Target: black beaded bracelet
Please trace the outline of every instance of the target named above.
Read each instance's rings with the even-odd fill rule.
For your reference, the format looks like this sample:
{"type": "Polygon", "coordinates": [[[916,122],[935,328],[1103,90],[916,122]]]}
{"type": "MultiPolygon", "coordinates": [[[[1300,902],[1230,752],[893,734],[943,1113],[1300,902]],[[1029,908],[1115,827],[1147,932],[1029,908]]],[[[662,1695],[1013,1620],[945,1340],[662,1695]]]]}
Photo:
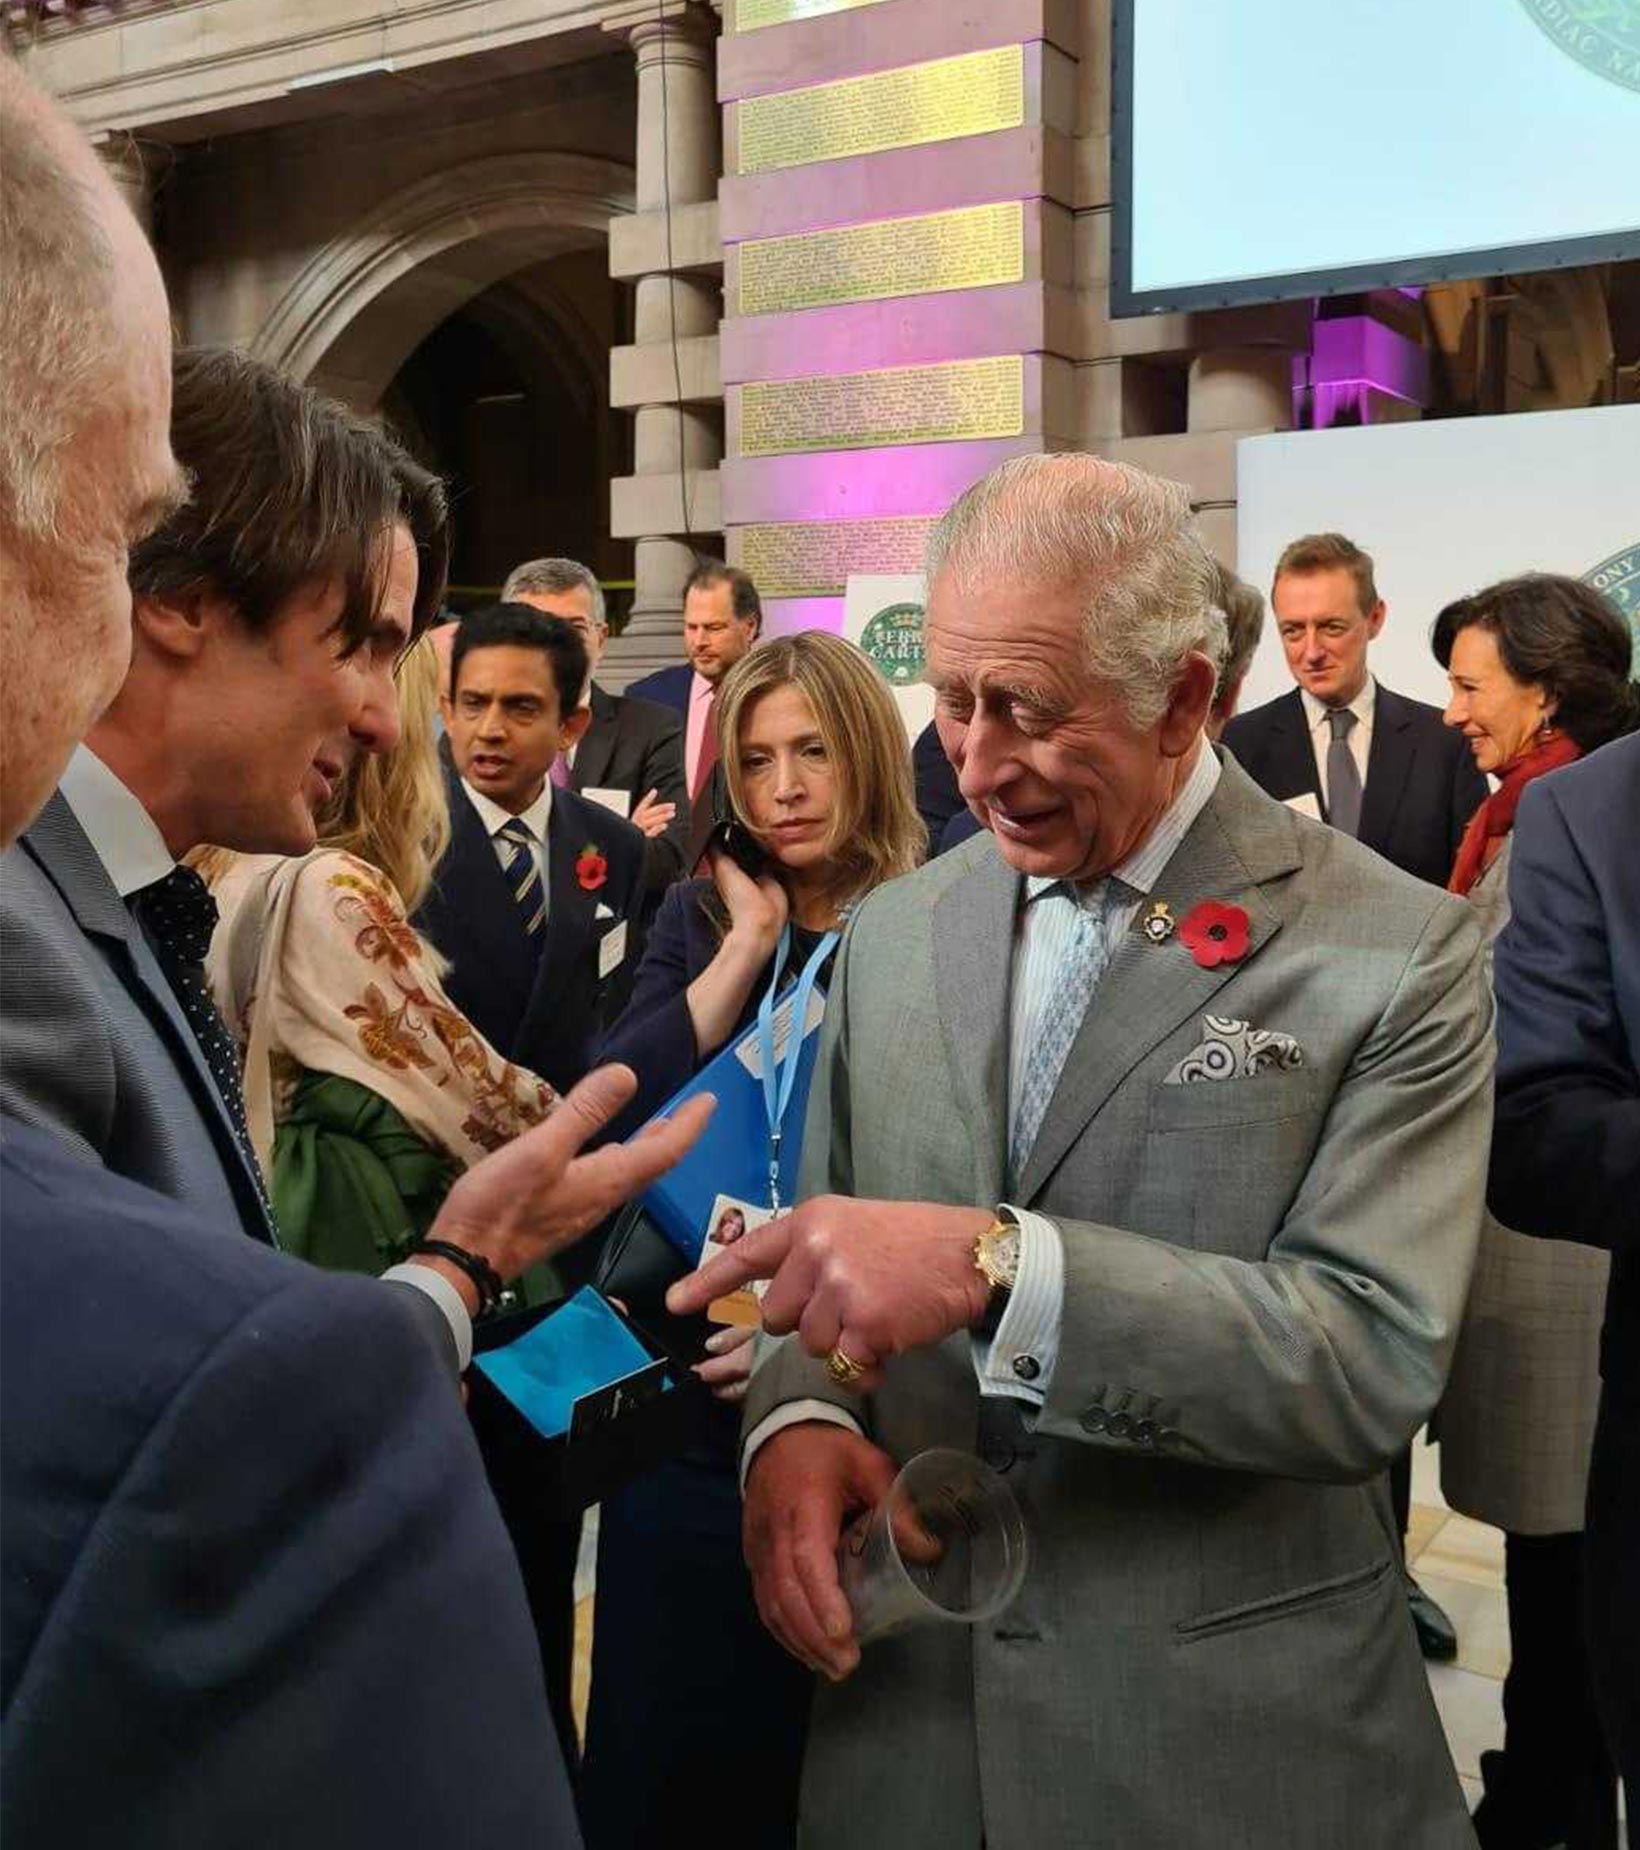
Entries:
{"type": "Polygon", "coordinates": [[[479,1294],[479,1318],[489,1316],[502,1301],[507,1289],[504,1280],[484,1258],[450,1242],[437,1239],[423,1239],[411,1249],[412,1254],[439,1257],[454,1265],[468,1277],[479,1294]]]}

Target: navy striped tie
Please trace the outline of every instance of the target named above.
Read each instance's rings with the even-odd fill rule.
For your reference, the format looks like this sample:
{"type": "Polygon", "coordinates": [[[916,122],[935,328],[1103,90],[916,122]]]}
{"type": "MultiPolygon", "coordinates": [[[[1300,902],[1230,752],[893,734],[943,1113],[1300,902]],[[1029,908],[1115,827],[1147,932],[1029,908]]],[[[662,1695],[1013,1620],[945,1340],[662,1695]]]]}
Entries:
{"type": "Polygon", "coordinates": [[[546,905],[535,848],[535,839],[528,827],[521,819],[515,817],[507,822],[496,834],[505,854],[504,873],[523,920],[526,935],[534,945],[538,940],[545,922],[546,905]]]}

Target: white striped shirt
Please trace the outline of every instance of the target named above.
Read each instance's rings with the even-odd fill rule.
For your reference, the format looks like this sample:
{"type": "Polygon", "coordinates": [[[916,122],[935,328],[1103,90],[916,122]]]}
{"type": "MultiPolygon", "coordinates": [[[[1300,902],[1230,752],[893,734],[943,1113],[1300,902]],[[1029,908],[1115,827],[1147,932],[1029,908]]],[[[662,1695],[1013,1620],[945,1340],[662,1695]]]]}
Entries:
{"type": "MultiPolygon", "coordinates": [[[[1063,1255],[1058,1228],[1047,1217],[1004,1204],[1002,1212],[1021,1227],[1020,1263],[1016,1281],[993,1339],[973,1343],[981,1393],[1044,1402],[1057,1360],[1063,1297],[1063,1255]],[[1016,1368],[1023,1361],[1030,1379],[1022,1379],[1016,1368]]],[[[1053,890],[1063,891],[1063,882],[1045,878],[1028,879],[1015,937],[1010,995],[1009,1148],[1023,1076],[1064,956],[1074,939],[1076,917],[1069,905],[1038,903],[1053,890]]],[[[1215,751],[1204,741],[1179,793],[1142,844],[1107,876],[1076,890],[1082,909],[1100,912],[1108,962],[1186,834],[1216,790],[1223,769],[1215,751]],[[1121,889],[1106,903],[1113,879],[1121,889]]],[[[1099,1006],[1097,988],[1089,1008],[1099,1006]]]]}

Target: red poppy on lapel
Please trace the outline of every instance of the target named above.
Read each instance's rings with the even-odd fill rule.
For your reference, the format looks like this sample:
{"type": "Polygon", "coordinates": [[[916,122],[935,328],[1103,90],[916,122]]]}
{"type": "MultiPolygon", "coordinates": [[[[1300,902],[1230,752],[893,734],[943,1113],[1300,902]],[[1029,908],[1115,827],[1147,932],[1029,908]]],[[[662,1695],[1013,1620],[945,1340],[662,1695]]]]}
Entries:
{"type": "Polygon", "coordinates": [[[578,883],[584,891],[596,891],[606,883],[608,876],[608,860],[596,845],[589,844],[580,851],[575,862],[575,871],[578,883]]]}
{"type": "Polygon", "coordinates": [[[1248,915],[1242,908],[1215,900],[1207,900],[1198,905],[1179,923],[1178,935],[1199,967],[1208,968],[1240,961],[1248,949],[1250,923],[1248,915]]]}

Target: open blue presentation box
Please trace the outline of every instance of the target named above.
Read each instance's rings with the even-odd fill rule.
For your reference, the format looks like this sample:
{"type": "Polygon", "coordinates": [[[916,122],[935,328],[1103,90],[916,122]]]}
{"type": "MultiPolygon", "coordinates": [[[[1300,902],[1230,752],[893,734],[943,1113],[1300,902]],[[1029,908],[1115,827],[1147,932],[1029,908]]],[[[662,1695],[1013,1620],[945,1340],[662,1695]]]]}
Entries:
{"type": "Polygon", "coordinates": [[[686,1447],[697,1430],[705,1390],[693,1374],[592,1288],[585,1287],[567,1299],[476,1326],[469,1382],[469,1413],[493,1488],[505,1514],[560,1520],[573,1516],[636,1476],[686,1447]]]}

